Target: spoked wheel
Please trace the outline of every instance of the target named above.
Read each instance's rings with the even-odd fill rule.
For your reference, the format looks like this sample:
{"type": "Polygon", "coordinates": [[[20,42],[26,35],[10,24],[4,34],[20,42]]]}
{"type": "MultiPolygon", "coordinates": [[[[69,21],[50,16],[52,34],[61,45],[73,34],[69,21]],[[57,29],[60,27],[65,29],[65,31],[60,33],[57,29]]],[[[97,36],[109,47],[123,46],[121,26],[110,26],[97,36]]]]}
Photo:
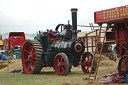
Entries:
{"type": "Polygon", "coordinates": [[[128,74],[128,56],[123,56],[120,60],[118,66],[118,70],[119,74],[125,76],[125,74],[128,74]]]}
{"type": "MultiPolygon", "coordinates": [[[[81,63],[82,63],[81,67],[83,72],[87,74],[91,72],[91,66],[93,58],[93,54],[89,52],[85,52],[82,57],[82,59],[81,63]]],[[[92,68],[92,73],[95,73],[96,68],[97,64],[96,58],[95,60],[94,58],[93,70],[92,68]]]]}
{"type": "Polygon", "coordinates": [[[22,61],[23,69],[25,73],[30,73],[28,74],[33,73],[40,73],[40,72],[42,68],[41,56],[42,52],[43,52],[42,47],[38,41],[36,40],[34,40],[30,41],[32,40],[27,40],[24,45],[22,51],[22,61]]]}
{"type": "Polygon", "coordinates": [[[70,68],[69,64],[69,60],[66,54],[64,53],[59,53],[55,56],[54,63],[54,69],[57,75],[59,75],[63,76],[64,74],[64,76],[68,74],[70,68]]]}

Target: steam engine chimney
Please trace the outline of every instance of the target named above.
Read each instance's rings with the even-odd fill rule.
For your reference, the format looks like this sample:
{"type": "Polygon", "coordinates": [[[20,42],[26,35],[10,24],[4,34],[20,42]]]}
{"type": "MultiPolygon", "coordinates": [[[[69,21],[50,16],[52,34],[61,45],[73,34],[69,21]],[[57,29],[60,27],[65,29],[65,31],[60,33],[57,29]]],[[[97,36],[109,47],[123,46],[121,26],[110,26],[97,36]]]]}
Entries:
{"type": "Polygon", "coordinates": [[[72,15],[72,39],[77,39],[77,32],[78,34],[77,25],[77,10],[78,12],[77,8],[73,8],[71,9],[72,15]]]}

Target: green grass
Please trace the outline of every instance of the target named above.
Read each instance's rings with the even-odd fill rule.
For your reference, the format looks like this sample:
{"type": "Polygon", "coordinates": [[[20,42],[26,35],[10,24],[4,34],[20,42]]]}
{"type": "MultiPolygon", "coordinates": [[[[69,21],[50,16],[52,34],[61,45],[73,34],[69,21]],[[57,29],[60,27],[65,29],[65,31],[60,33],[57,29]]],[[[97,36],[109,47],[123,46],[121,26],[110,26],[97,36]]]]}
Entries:
{"type": "MultiPolygon", "coordinates": [[[[37,75],[31,74],[26,74],[14,73],[0,72],[0,85],[98,85],[98,83],[99,79],[96,80],[91,82],[90,84],[89,80],[83,80],[83,78],[88,77],[88,74],[83,74],[83,72],[82,72],[80,67],[76,67],[78,68],[73,68],[71,72],[66,76],[57,76],[52,68],[48,68],[46,69],[44,68],[40,74],[35,74],[37,75]]],[[[101,77],[110,72],[114,71],[116,69],[112,67],[111,68],[109,67],[100,67],[98,74],[99,77],[101,77]]],[[[124,83],[123,85],[125,85],[124,83]]]]}
{"type": "Polygon", "coordinates": [[[54,71],[45,71],[47,72],[42,72],[39,74],[34,75],[32,74],[28,74],[12,73],[0,72],[1,76],[0,74],[0,85],[61,85],[66,83],[75,84],[80,84],[84,83],[84,81],[82,82],[83,75],[82,71],[78,71],[69,73],[69,75],[65,76],[57,76],[54,71]]]}

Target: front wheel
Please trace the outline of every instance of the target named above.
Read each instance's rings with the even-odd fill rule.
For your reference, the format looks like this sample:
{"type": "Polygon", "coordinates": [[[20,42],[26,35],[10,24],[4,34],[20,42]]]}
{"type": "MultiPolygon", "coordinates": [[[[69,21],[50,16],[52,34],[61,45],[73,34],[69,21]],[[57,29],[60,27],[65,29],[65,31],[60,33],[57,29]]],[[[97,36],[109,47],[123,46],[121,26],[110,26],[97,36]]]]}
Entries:
{"type": "Polygon", "coordinates": [[[57,75],[64,76],[66,76],[68,73],[70,69],[69,60],[66,54],[64,53],[59,53],[55,56],[54,63],[54,69],[57,75]]]}
{"type": "Polygon", "coordinates": [[[89,52],[85,52],[82,57],[81,63],[82,63],[81,67],[83,72],[86,74],[89,74],[91,72],[92,73],[95,73],[96,68],[97,64],[97,62],[95,58],[93,63],[95,63],[93,65],[92,72],[91,71],[91,66],[93,58],[93,54],[89,52]]]}

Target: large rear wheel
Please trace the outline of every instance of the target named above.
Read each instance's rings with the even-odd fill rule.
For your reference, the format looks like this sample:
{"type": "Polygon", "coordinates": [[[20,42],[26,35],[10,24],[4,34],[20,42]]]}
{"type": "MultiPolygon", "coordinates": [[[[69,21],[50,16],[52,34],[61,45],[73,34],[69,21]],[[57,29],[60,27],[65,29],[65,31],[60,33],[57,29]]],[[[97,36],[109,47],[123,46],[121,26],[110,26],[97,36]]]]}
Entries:
{"type": "Polygon", "coordinates": [[[64,53],[59,53],[55,56],[54,63],[54,69],[57,75],[66,76],[68,73],[70,69],[69,60],[66,54],[64,53]]]}
{"type": "Polygon", "coordinates": [[[123,56],[120,60],[118,66],[118,71],[120,75],[124,75],[125,77],[125,74],[128,74],[128,56],[123,56]]]}
{"type": "Polygon", "coordinates": [[[32,73],[36,73],[34,74],[40,73],[40,72],[42,68],[41,56],[42,52],[43,52],[42,47],[40,43],[41,42],[39,42],[36,40],[27,40],[24,45],[22,51],[22,63],[24,72],[29,74],[32,73]]]}
{"type": "MultiPolygon", "coordinates": [[[[82,63],[81,67],[83,72],[86,74],[90,73],[91,71],[91,66],[93,58],[93,54],[89,52],[85,52],[82,57],[81,63],[82,63]]],[[[94,61],[94,65],[93,63],[92,73],[95,73],[96,68],[97,64],[97,62],[95,58],[94,61]]]]}

